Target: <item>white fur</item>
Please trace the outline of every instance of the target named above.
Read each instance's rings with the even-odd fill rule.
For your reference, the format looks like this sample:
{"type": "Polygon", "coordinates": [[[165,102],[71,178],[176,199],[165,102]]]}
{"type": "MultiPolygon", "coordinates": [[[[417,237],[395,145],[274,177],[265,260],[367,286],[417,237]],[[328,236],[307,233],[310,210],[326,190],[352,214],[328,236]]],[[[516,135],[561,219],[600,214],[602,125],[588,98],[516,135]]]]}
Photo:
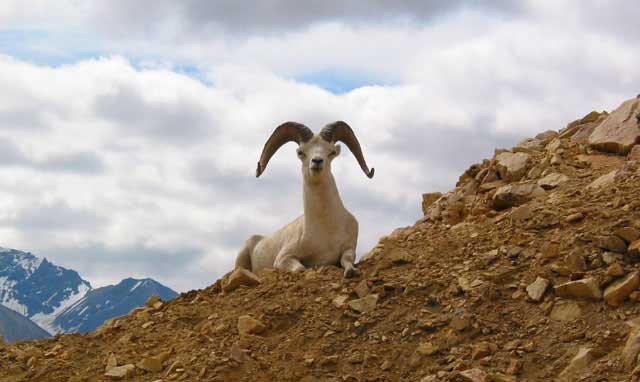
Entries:
{"type": "Polygon", "coordinates": [[[319,136],[314,136],[310,141],[301,144],[298,149],[299,157],[302,163],[304,214],[286,226],[269,236],[251,236],[236,258],[236,267],[243,267],[255,271],[265,268],[272,268],[295,272],[304,270],[306,266],[329,265],[342,265],[345,277],[350,277],[360,274],[354,263],[358,232],[358,223],[354,216],[345,208],[340,198],[334,178],[331,172],[331,161],[340,153],[340,147],[324,140],[319,136]],[[323,159],[322,167],[313,163],[311,159],[323,159]]]}

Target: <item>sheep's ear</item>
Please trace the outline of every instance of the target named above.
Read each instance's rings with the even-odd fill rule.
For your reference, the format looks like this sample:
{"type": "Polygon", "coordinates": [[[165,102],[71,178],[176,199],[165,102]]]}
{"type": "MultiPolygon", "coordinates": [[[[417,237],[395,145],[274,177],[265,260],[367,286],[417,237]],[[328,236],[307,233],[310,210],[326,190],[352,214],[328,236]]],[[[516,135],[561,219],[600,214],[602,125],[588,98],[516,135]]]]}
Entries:
{"type": "Polygon", "coordinates": [[[337,144],[335,145],[334,146],[334,150],[333,150],[335,154],[333,155],[335,156],[339,156],[341,152],[341,146],[337,144]]]}

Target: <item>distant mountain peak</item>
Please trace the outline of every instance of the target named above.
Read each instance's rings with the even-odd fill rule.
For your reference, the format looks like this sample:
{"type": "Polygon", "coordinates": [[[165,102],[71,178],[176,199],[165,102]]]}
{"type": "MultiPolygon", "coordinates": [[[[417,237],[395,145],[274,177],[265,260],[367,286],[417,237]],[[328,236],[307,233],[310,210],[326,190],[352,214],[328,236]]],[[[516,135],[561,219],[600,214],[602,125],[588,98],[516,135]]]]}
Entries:
{"type": "Polygon", "coordinates": [[[95,289],[74,270],[58,266],[44,258],[39,258],[28,252],[0,247],[0,303],[22,315],[27,317],[52,334],[63,332],[91,331],[101,325],[104,320],[127,313],[135,307],[143,305],[147,298],[156,293],[166,300],[173,298],[178,293],[150,278],[125,278],[117,284],[95,289]]]}

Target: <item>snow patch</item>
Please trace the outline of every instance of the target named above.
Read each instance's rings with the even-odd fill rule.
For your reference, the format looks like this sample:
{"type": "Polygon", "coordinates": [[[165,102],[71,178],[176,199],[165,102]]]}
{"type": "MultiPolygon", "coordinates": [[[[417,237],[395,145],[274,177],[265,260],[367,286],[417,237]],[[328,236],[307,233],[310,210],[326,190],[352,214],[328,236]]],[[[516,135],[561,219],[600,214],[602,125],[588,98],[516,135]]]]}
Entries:
{"type": "Polygon", "coordinates": [[[10,297],[2,301],[2,305],[19,313],[24,316],[28,316],[28,308],[17,300],[10,297]]]}
{"type": "Polygon", "coordinates": [[[63,332],[63,328],[58,327],[53,325],[55,318],[61,313],[81,300],[91,288],[82,282],[78,287],[78,292],[72,294],[60,303],[60,305],[55,308],[54,311],[48,314],[40,313],[34,315],[30,318],[49,333],[53,335],[63,332]]]}
{"type": "Polygon", "coordinates": [[[32,275],[40,266],[43,259],[31,256],[24,255],[17,259],[16,264],[20,266],[24,270],[28,277],[32,275]]]}
{"type": "Polygon", "coordinates": [[[140,281],[139,281],[131,288],[129,292],[131,292],[140,286],[143,282],[142,280],[140,281]]]}

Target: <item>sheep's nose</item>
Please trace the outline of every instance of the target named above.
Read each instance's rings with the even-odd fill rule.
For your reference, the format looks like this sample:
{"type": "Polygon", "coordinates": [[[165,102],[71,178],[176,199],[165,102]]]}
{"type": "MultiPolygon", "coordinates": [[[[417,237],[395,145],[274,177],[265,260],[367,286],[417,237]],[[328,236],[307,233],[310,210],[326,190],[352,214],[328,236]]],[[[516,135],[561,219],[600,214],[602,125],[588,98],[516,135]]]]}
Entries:
{"type": "Polygon", "coordinates": [[[324,160],[321,158],[313,158],[312,161],[315,165],[320,165],[322,164],[324,160]]]}

